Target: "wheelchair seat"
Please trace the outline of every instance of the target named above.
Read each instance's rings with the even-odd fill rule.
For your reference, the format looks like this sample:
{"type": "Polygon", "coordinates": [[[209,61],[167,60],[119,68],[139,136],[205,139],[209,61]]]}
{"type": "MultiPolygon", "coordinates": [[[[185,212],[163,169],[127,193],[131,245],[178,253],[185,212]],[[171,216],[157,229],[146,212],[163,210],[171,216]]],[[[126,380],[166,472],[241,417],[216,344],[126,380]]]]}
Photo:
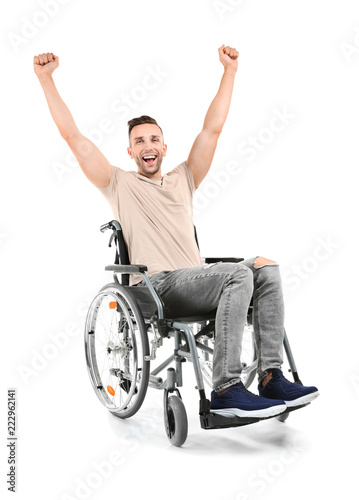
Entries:
{"type": "MultiPolygon", "coordinates": [[[[116,250],[115,265],[106,266],[104,270],[121,272],[121,284],[125,287],[138,303],[145,319],[149,319],[158,313],[158,308],[156,302],[153,297],[153,295],[147,287],[129,286],[129,275],[123,271],[136,272],[141,273],[148,270],[146,265],[134,265],[130,263],[129,255],[122,231],[121,225],[116,221],[112,221],[100,227],[101,233],[110,228],[115,229],[110,239],[109,244],[110,247],[115,239],[116,250]]],[[[188,323],[192,323],[211,320],[214,320],[216,315],[216,308],[204,314],[193,316],[185,316],[175,317],[163,301],[158,292],[156,291],[162,305],[165,317],[177,321],[182,321],[188,323]]],[[[219,261],[226,262],[241,262],[244,258],[226,257],[219,258],[215,257],[206,257],[203,262],[208,265],[219,261]]],[[[196,229],[194,225],[194,231],[195,239],[199,249],[199,245],[196,229]]]]}

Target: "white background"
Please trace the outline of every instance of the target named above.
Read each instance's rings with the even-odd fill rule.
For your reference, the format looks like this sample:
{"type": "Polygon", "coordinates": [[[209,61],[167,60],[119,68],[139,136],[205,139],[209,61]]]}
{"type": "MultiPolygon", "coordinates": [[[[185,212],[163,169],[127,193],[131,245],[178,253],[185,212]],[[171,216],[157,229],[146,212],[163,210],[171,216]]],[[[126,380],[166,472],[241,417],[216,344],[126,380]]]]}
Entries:
{"type": "Polygon", "coordinates": [[[359,399],[357,287],[357,213],[359,41],[359,6],[355,0],[330,1],[243,0],[153,1],[78,0],[42,2],[25,0],[2,4],[1,93],[1,138],[2,142],[0,244],[1,276],[1,491],[7,493],[6,389],[17,388],[17,499],[139,498],[154,492],[157,498],[207,497],[240,500],[290,498],[354,498],[356,461],[347,454],[359,445],[356,421],[359,399]],[[111,277],[103,268],[115,258],[98,226],[114,217],[105,199],[84,176],[52,120],[42,91],[32,67],[34,55],[52,50],[61,60],[53,79],[81,131],[89,135],[109,119],[113,130],[96,136],[98,146],[112,164],[130,170],[136,167],[127,154],[127,120],[145,113],[156,118],[163,129],[168,150],[162,169],[164,174],[185,160],[219,85],[223,69],[216,52],[223,43],[237,48],[240,53],[232,104],[210,172],[194,197],[198,208],[194,216],[202,255],[253,257],[260,254],[281,264],[286,304],[286,326],[302,381],[319,386],[322,395],[310,406],[291,415],[285,425],[273,420],[237,429],[207,432],[200,429],[192,367],[185,366],[184,398],[189,418],[189,437],[182,449],[172,447],[167,439],[162,422],[162,393],[151,389],[140,412],[126,422],[112,416],[98,402],[87,375],[83,345],[83,329],[88,302],[111,277]],[[252,137],[262,141],[251,162],[238,146],[252,137]],[[292,117],[275,133],[268,130],[276,113],[285,112],[292,117]],[[152,90],[142,90],[149,67],[162,75],[152,90]],[[121,463],[96,472],[101,463],[111,461],[115,451],[121,453],[121,463]],[[123,103],[126,95],[133,97],[120,116],[114,109],[115,104],[123,103]],[[227,163],[236,161],[238,175],[228,174],[227,163]]]}

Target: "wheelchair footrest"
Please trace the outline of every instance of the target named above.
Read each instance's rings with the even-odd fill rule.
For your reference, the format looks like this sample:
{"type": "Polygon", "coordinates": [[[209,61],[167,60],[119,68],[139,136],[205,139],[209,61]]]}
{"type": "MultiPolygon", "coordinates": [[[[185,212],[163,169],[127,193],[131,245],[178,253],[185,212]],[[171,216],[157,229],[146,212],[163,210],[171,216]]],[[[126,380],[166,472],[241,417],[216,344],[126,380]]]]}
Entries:
{"type": "Polygon", "coordinates": [[[272,418],[276,418],[280,419],[285,420],[290,412],[291,412],[309,405],[311,403],[307,403],[294,407],[290,407],[284,412],[278,415],[267,417],[258,418],[250,417],[239,417],[234,415],[230,417],[211,412],[200,414],[200,421],[202,429],[217,429],[235,427],[247,425],[272,418]]]}
{"type": "Polygon", "coordinates": [[[263,418],[245,417],[239,417],[234,415],[230,417],[225,416],[212,412],[211,412],[200,415],[200,421],[202,429],[217,429],[235,427],[252,424],[268,418],[268,417],[263,418]]]}

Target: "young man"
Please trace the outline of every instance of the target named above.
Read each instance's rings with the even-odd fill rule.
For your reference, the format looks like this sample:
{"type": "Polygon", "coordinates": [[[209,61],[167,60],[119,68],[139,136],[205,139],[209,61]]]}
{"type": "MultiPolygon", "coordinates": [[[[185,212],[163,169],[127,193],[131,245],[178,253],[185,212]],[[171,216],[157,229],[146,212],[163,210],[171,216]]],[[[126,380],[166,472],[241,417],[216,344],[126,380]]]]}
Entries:
{"type": "MultiPolygon", "coordinates": [[[[260,256],[237,263],[217,263],[213,265],[203,265],[194,234],[192,204],[193,194],[209,171],[219,138],[229,110],[239,55],[235,48],[222,46],[217,50],[224,70],[219,89],[206,114],[202,130],[195,140],[187,160],[163,176],[160,168],[167,150],[162,131],[154,119],[145,115],[129,121],[129,142],[128,153],[137,165],[137,171],[126,171],[111,165],[95,145],[80,133],[70,112],[58,93],[51,75],[59,64],[59,58],[51,53],[44,53],[34,57],[34,68],[45,94],[51,114],[62,136],[68,144],[88,179],[100,190],[110,203],[115,217],[121,223],[131,263],[147,265],[149,278],[174,316],[204,313],[217,308],[215,325],[216,335],[213,363],[213,387],[211,409],[224,414],[231,413],[240,416],[266,417],[280,414],[289,407],[295,407],[310,402],[320,394],[316,387],[304,387],[286,380],[281,372],[284,325],[284,306],[278,263],[260,256]],[[242,336],[248,308],[253,295],[253,323],[258,356],[259,397],[246,390],[240,379],[241,369],[240,358],[242,336]]],[[[130,285],[143,286],[141,275],[130,275],[130,285]]]]}

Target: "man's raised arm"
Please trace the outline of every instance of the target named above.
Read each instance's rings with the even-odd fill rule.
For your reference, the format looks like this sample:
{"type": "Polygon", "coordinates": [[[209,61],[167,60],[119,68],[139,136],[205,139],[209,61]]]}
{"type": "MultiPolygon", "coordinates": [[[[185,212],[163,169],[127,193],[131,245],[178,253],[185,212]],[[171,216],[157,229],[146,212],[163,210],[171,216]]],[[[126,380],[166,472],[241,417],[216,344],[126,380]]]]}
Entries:
{"type": "Polygon", "coordinates": [[[218,50],[220,60],[224,67],[224,73],[222,77],[219,89],[208,110],[204,122],[203,129],[197,137],[192,147],[187,160],[193,175],[196,189],[207,174],[211,165],[216,148],[218,139],[227,117],[230,105],[235,76],[238,66],[238,51],[234,48],[222,46],[218,50]]]}
{"type": "Polygon", "coordinates": [[[60,133],[71,149],[87,178],[97,187],[107,187],[110,181],[111,165],[94,143],[80,133],[69,110],[59,94],[54,83],[52,76],[53,71],[59,66],[59,58],[52,53],[44,53],[34,57],[34,70],[43,89],[51,114],[60,133]]]}

